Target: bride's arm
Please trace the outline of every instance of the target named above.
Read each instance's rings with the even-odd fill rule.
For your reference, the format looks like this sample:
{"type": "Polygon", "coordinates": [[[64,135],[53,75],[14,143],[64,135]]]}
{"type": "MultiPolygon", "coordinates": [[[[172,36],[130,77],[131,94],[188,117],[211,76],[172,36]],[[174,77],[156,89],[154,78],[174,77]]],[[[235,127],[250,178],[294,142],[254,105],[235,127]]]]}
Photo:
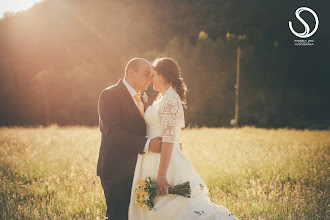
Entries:
{"type": "Polygon", "coordinates": [[[173,147],[173,143],[162,142],[161,153],[161,157],[158,172],[158,176],[162,177],[165,176],[166,176],[167,171],[171,157],[173,147]]]}
{"type": "Polygon", "coordinates": [[[160,161],[157,178],[158,192],[159,195],[166,195],[167,193],[167,187],[169,187],[173,188],[173,186],[172,186],[167,182],[166,175],[171,157],[173,147],[173,143],[171,143],[163,142],[161,148],[161,156],[160,161]]]}
{"type": "Polygon", "coordinates": [[[166,175],[169,165],[171,158],[173,148],[173,144],[175,140],[175,137],[178,119],[183,116],[183,110],[180,105],[178,100],[172,96],[167,96],[165,95],[161,103],[159,110],[161,120],[162,132],[162,138],[161,155],[157,178],[158,192],[159,195],[167,195],[167,187],[172,187],[167,181],[166,175]]]}

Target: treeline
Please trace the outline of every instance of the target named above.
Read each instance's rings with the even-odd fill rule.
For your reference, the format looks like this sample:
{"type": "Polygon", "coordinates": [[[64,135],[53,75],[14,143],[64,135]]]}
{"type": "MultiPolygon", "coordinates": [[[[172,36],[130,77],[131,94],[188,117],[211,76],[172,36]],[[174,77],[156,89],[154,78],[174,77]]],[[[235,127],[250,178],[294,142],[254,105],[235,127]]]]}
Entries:
{"type": "MultiPolygon", "coordinates": [[[[288,29],[288,20],[292,21],[297,32],[303,32],[304,28],[295,16],[295,10],[302,6],[298,2],[253,0],[249,1],[239,0],[230,1],[166,0],[99,0],[95,1],[81,0],[44,0],[27,11],[14,14],[7,14],[0,21],[0,125],[31,125],[56,123],[62,125],[97,125],[98,119],[96,106],[99,93],[106,87],[117,82],[124,75],[124,68],[128,60],[134,57],[143,57],[152,60],[161,55],[170,56],[178,60],[189,89],[186,116],[187,125],[196,126],[229,126],[230,119],[234,118],[236,71],[236,50],[238,46],[242,49],[240,72],[240,124],[268,127],[328,128],[330,124],[329,91],[329,69],[327,64],[329,47],[329,30],[325,28],[328,21],[326,7],[330,3],[309,3],[303,6],[311,7],[318,15],[320,20],[319,30],[311,38],[316,44],[311,47],[298,47],[294,45],[295,36],[288,29]]],[[[313,30],[314,22],[312,15],[301,13],[313,30]]],[[[150,86],[147,92],[152,99],[155,95],[150,86]]]]}

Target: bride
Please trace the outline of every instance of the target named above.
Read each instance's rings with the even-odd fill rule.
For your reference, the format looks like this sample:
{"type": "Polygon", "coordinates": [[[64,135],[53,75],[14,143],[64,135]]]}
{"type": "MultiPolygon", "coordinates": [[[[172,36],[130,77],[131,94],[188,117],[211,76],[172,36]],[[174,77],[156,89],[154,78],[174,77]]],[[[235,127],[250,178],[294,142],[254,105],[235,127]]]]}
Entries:
{"type": "Polygon", "coordinates": [[[160,95],[146,111],[144,115],[147,126],[147,136],[150,138],[161,136],[162,140],[161,154],[154,153],[150,152],[143,155],[139,154],[137,159],[131,192],[131,196],[129,208],[129,220],[162,220],[175,219],[179,220],[206,219],[212,220],[227,219],[237,219],[226,207],[212,203],[207,195],[208,189],[206,185],[196,171],[191,163],[180,150],[179,140],[180,136],[181,128],[185,127],[184,114],[183,108],[186,107],[186,87],[181,76],[180,70],[175,60],[166,57],[157,59],[153,62],[154,70],[152,81],[155,90],[160,92],[160,95]],[[150,211],[146,208],[143,208],[134,202],[134,190],[138,181],[145,177],[150,177],[153,182],[157,183],[158,187],[158,195],[154,199],[154,210],[150,211]],[[177,195],[168,194],[168,188],[185,182],[190,180],[191,197],[187,198],[177,195]]]}

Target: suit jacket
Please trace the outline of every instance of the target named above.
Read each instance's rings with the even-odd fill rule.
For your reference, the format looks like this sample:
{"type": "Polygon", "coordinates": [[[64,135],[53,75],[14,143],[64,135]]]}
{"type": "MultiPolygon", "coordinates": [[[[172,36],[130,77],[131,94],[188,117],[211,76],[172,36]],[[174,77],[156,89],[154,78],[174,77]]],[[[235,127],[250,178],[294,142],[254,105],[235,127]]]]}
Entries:
{"type": "Polygon", "coordinates": [[[146,125],[144,119],[123,82],[119,79],[118,83],[103,90],[100,95],[98,102],[99,123],[99,127],[102,135],[98,161],[97,166],[97,175],[106,178],[125,178],[133,176],[138,154],[142,154],[147,140],[146,135],[146,125]]]}

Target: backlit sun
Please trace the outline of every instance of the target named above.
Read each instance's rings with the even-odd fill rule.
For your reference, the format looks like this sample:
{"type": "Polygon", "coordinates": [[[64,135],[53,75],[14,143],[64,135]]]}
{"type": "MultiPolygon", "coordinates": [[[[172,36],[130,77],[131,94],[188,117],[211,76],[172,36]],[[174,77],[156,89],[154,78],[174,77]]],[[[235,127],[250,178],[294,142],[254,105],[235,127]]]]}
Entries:
{"type": "Polygon", "coordinates": [[[34,4],[44,0],[1,0],[0,3],[0,18],[2,18],[4,14],[4,13],[8,12],[15,13],[21,11],[26,10],[32,7],[34,4]]]}

